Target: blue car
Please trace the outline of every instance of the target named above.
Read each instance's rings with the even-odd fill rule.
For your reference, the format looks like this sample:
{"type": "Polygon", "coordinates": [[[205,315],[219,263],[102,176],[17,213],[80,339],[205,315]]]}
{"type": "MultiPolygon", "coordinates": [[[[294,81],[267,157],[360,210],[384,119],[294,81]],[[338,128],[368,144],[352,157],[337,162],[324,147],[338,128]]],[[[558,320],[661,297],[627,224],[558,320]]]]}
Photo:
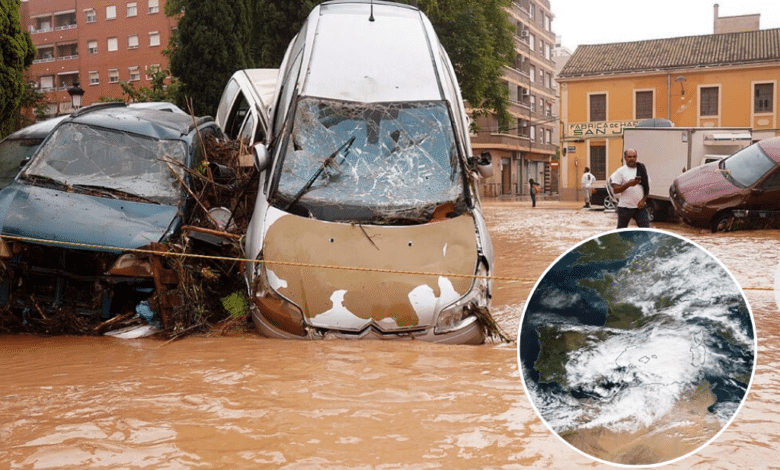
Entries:
{"type": "Polygon", "coordinates": [[[56,310],[66,307],[81,313],[101,313],[106,317],[127,309],[176,282],[168,271],[161,268],[155,257],[127,251],[140,248],[154,250],[177,234],[189,211],[190,201],[185,186],[189,182],[188,170],[203,160],[201,140],[210,135],[221,136],[221,132],[210,117],[195,119],[181,112],[108,103],[84,108],[63,119],[51,132],[16,178],[0,192],[0,306],[34,304],[38,308],[56,310]]]}

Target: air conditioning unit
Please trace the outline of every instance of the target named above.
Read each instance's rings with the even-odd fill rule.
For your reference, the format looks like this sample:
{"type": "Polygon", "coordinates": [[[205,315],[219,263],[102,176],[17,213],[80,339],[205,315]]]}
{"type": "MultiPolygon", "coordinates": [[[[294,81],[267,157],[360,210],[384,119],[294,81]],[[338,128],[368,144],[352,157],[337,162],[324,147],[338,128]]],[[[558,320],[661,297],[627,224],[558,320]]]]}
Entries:
{"type": "Polygon", "coordinates": [[[526,38],[529,36],[529,31],[527,29],[523,29],[521,32],[521,37],[526,38]]]}

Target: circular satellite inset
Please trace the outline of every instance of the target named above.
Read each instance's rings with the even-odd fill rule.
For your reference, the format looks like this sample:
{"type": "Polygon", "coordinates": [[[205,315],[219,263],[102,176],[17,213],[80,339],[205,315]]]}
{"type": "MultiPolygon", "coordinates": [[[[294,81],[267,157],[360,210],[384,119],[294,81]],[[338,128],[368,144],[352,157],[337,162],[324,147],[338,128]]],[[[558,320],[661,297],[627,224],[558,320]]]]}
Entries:
{"type": "Polygon", "coordinates": [[[625,466],[656,466],[683,458],[710,443],[727,427],[746,398],[756,363],[756,340],[752,314],[739,286],[726,267],[700,246],[671,233],[648,229],[612,231],[582,242],[556,260],[538,281],[526,305],[518,335],[518,360],[525,390],[542,421],[563,440],[583,454],[603,462],[625,466]]]}

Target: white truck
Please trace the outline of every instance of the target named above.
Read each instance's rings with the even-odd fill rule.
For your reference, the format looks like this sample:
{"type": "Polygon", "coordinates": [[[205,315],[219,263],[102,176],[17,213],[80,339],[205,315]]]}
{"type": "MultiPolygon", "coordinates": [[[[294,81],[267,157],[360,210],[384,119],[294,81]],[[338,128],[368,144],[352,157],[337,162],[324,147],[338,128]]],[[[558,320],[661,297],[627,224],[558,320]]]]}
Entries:
{"type": "Polygon", "coordinates": [[[724,158],[753,143],[751,128],[663,127],[638,127],[625,129],[623,137],[623,150],[630,148],[637,150],[638,160],[646,165],[650,181],[650,193],[647,206],[651,220],[662,220],[670,211],[669,188],[677,176],[692,168],[706,163],[724,158]]]}

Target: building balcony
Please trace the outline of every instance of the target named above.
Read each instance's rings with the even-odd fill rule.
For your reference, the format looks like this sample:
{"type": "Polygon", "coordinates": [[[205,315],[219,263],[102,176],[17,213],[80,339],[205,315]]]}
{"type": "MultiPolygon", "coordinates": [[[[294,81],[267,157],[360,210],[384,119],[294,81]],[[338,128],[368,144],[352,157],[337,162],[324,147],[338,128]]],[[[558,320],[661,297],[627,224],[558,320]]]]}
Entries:
{"type": "Polygon", "coordinates": [[[501,149],[511,151],[515,151],[528,150],[529,146],[529,141],[528,137],[514,134],[500,133],[496,131],[485,130],[480,132],[475,136],[471,136],[472,146],[484,148],[490,148],[501,149]]]}

